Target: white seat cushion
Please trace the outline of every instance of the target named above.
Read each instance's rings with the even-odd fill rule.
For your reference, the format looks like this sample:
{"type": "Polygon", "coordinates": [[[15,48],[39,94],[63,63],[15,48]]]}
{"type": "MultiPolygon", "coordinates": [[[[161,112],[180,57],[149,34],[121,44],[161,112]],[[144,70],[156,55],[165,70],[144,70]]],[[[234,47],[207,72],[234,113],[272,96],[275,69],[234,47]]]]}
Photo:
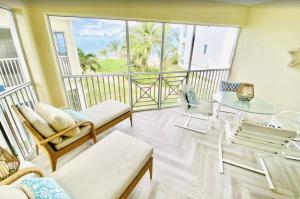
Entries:
{"type": "Polygon", "coordinates": [[[80,112],[86,116],[88,120],[94,123],[96,129],[111,121],[124,114],[127,112],[132,110],[130,105],[119,102],[113,100],[109,100],[99,104],[91,107],[87,109],[80,112]]]}
{"type": "Polygon", "coordinates": [[[93,199],[112,199],[119,198],[120,196],[137,175],[150,158],[152,157],[153,149],[150,145],[146,144],[139,140],[123,133],[119,131],[115,131],[107,136],[96,144],[73,159],[62,167],[52,174],[57,181],[70,196],[73,199],[80,199],[84,198],[93,199]]]}
{"type": "Polygon", "coordinates": [[[78,140],[83,137],[89,133],[90,133],[90,126],[86,126],[84,127],[80,127],[80,133],[75,136],[71,137],[67,136],[69,137],[62,137],[62,142],[54,145],[55,149],[58,150],[59,150],[68,145],[78,140]]]}
{"type": "Polygon", "coordinates": [[[21,189],[13,187],[14,186],[2,185],[0,187],[0,198],[3,199],[30,199],[27,196],[21,189]]]}

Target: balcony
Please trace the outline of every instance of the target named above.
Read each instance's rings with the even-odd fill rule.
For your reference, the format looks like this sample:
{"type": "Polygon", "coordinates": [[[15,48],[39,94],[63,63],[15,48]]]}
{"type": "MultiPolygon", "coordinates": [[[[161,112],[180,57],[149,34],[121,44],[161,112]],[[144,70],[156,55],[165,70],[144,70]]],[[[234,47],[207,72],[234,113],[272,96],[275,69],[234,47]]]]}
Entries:
{"type": "Polygon", "coordinates": [[[97,104],[109,99],[113,99],[125,103],[131,104],[134,110],[144,110],[164,108],[178,106],[178,92],[182,85],[187,83],[191,84],[195,88],[200,99],[208,99],[212,100],[212,96],[218,89],[221,81],[227,80],[229,71],[229,69],[212,69],[210,70],[194,70],[187,72],[173,72],[151,73],[121,74],[101,74],[79,75],[68,75],[64,76],[65,87],[68,92],[68,100],[72,108],[79,111],[97,104]]]}
{"type": "MultiPolygon", "coordinates": [[[[267,180],[256,172],[246,171],[241,168],[226,165],[224,176],[218,173],[220,151],[218,141],[225,129],[226,121],[235,121],[235,114],[225,113],[215,118],[218,104],[213,95],[218,92],[222,81],[254,83],[255,96],[268,102],[279,110],[299,111],[299,77],[298,22],[300,5],[296,4],[271,1],[267,3],[254,3],[249,6],[240,1],[238,5],[220,2],[176,3],[172,6],[157,2],[141,4],[109,2],[111,3],[94,2],[96,7],[77,1],[72,5],[63,0],[60,5],[52,2],[42,3],[29,0],[25,2],[20,12],[0,7],[0,23],[0,84],[5,85],[5,91],[0,93],[0,113],[1,125],[0,144],[17,155],[20,160],[29,160],[49,173],[50,168],[44,154],[36,155],[36,143],[17,118],[10,106],[15,105],[26,105],[33,108],[38,101],[43,101],[58,107],[67,106],[76,111],[81,111],[110,99],[131,105],[134,112],[134,126],[129,128],[128,121],[120,123],[97,138],[99,141],[114,130],[120,130],[149,144],[154,147],[154,182],[144,178],[129,198],[220,198],[224,197],[233,198],[298,198],[300,194],[298,187],[300,166],[299,161],[286,159],[282,156],[271,155],[265,158],[266,163],[275,187],[275,191],[269,190],[267,180]],[[214,115],[212,121],[214,128],[204,135],[176,127],[174,123],[184,123],[185,117],[179,101],[179,89],[185,84],[191,84],[200,100],[213,101],[214,115]]],[[[251,166],[257,166],[256,156],[246,153],[242,150],[224,149],[227,156],[245,162],[249,159],[251,166]]],[[[58,168],[91,147],[90,143],[87,143],[65,156],[58,164],[58,168]]],[[[246,118],[259,124],[265,124],[272,120],[272,116],[249,113],[246,118]]],[[[192,120],[189,124],[196,128],[201,129],[207,124],[203,121],[192,120]]]]}

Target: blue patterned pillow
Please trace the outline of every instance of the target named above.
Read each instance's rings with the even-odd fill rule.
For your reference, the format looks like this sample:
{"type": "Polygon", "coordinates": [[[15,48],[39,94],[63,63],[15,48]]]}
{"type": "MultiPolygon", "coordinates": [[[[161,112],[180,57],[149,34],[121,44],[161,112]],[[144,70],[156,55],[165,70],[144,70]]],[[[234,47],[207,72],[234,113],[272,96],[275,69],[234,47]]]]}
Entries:
{"type": "Polygon", "coordinates": [[[87,117],[84,115],[78,112],[68,108],[61,108],[61,110],[62,110],[73,118],[76,123],[82,122],[83,121],[87,121],[87,117]]]}
{"type": "MultiPolygon", "coordinates": [[[[197,104],[195,105],[199,104],[199,103],[196,92],[195,91],[192,87],[188,87],[186,93],[186,97],[189,104],[197,104]]],[[[194,107],[191,105],[189,105],[189,107],[194,107]]]]}
{"type": "Polygon", "coordinates": [[[55,179],[47,177],[43,177],[39,178],[28,178],[24,179],[21,183],[23,189],[27,194],[28,195],[33,195],[33,198],[38,199],[71,199],[69,195],[59,186],[55,180],[55,179]]]}
{"type": "Polygon", "coordinates": [[[240,83],[232,83],[224,81],[223,80],[220,84],[220,91],[226,91],[237,92],[240,86],[240,83]]]}

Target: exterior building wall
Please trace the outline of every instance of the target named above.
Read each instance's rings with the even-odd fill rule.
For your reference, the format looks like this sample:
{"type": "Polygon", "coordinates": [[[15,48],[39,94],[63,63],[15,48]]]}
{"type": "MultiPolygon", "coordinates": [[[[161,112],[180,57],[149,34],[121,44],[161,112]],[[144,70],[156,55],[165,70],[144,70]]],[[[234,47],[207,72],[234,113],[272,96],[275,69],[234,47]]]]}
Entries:
{"type": "Polygon", "coordinates": [[[79,62],[79,60],[77,52],[77,47],[75,41],[73,37],[72,27],[72,23],[70,18],[56,17],[51,17],[51,27],[53,32],[62,32],[64,33],[65,41],[67,49],[69,59],[72,72],[72,74],[81,74],[81,70],[79,62]]]}
{"type": "MultiPolygon", "coordinates": [[[[235,47],[234,45],[238,35],[238,28],[233,28],[206,26],[198,26],[196,30],[192,61],[191,65],[191,69],[198,70],[202,69],[223,68],[230,68],[232,55],[235,47]]],[[[193,32],[192,30],[188,30],[186,35],[183,30],[181,32],[179,48],[179,52],[184,52],[181,60],[180,61],[182,65],[187,65],[189,61],[189,58],[191,46],[191,39],[193,32]]]]}
{"type": "Polygon", "coordinates": [[[189,59],[190,59],[191,43],[193,35],[193,28],[188,28],[188,25],[185,25],[185,27],[181,29],[179,40],[178,53],[180,56],[181,54],[179,62],[182,67],[185,67],[185,69],[188,69],[189,59]]]}

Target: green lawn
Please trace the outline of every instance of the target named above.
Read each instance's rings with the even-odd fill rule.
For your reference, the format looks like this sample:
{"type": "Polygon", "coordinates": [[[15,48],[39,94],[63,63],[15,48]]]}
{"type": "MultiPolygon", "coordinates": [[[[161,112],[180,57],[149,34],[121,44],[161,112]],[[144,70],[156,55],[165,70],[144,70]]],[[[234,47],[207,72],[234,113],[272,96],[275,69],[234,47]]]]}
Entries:
{"type": "Polygon", "coordinates": [[[100,67],[99,71],[97,71],[95,72],[102,73],[123,73],[127,72],[128,67],[125,59],[117,59],[107,58],[109,59],[99,60],[100,67]]]}
{"type": "MultiPolygon", "coordinates": [[[[106,58],[108,59],[103,59],[98,61],[100,65],[100,68],[95,72],[98,73],[126,73],[128,69],[127,60],[125,59],[119,58],[121,59],[106,58]]],[[[163,70],[164,72],[175,71],[181,71],[185,70],[181,67],[177,65],[167,65],[169,66],[164,66],[163,70]]],[[[159,66],[155,66],[157,67],[152,67],[147,71],[142,71],[144,72],[159,72],[159,66]]],[[[131,68],[131,71],[134,72],[141,72],[141,71],[137,71],[133,68],[131,68]]]]}

